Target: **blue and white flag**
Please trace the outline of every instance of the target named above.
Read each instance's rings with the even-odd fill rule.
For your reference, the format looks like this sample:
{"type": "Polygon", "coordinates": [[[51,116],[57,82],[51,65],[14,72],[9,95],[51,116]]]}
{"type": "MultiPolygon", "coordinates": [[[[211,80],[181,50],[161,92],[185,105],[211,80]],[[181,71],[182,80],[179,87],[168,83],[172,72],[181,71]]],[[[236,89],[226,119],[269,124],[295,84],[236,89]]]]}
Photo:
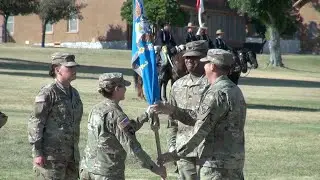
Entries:
{"type": "Polygon", "coordinates": [[[160,92],[158,80],[157,66],[156,61],[156,56],[154,47],[152,43],[152,31],[150,25],[147,20],[145,14],[144,9],[143,0],[133,0],[133,19],[132,42],[132,69],[136,72],[142,77],[144,93],[147,101],[150,105],[155,103],[156,101],[160,100],[160,92]]]}

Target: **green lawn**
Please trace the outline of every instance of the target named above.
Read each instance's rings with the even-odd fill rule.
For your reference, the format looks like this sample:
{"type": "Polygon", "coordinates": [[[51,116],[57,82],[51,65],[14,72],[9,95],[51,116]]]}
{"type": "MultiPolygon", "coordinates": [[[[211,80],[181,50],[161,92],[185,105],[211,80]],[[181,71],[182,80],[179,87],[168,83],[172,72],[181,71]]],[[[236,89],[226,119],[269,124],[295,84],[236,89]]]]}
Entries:
{"type": "MultiPolygon", "coordinates": [[[[320,179],[320,57],[314,56],[287,55],[283,57],[286,69],[267,67],[268,55],[258,56],[260,68],[256,70],[252,70],[250,74],[240,80],[240,87],[245,95],[248,106],[247,120],[245,129],[246,135],[246,150],[245,179],[252,180],[283,180],[320,179]]],[[[60,49],[48,48],[44,49],[10,45],[0,45],[0,111],[5,112],[9,117],[9,122],[0,131],[0,179],[21,180],[33,178],[31,150],[27,140],[27,121],[33,106],[34,97],[42,86],[52,81],[48,75],[50,59],[50,54],[56,51],[67,51],[75,53],[78,62],[82,65],[78,73],[78,79],[72,83],[79,91],[84,104],[84,114],[81,126],[81,154],[86,140],[86,128],[87,116],[92,106],[102,99],[97,92],[97,77],[104,72],[123,72],[125,77],[132,81],[131,58],[131,51],[114,50],[60,49]]],[[[135,90],[133,86],[128,88],[125,101],[121,104],[127,114],[133,118],[145,110],[146,102],[137,99],[135,90]]],[[[126,173],[127,179],[160,179],[148,171],[140,168],[139,163],[134,158],[130,157],[127,164],[126,173]]],[[[156,152],[153,133],[147,124],[137,134],[139,140],[146,151],[156,158],[156,152]]],[[[166,118],[164,115],[160,133],[163,150],[164,152],[166,147],[166,118]]],[[[168,180],[177,178],[170,164],[168,168],[169,174],[168,180]]]]}

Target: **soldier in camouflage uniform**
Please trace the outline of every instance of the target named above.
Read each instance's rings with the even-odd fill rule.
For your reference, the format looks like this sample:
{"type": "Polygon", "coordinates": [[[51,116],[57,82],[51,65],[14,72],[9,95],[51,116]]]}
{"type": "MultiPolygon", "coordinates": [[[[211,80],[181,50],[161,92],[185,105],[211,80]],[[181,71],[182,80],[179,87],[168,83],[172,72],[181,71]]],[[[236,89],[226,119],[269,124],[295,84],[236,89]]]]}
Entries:
{"type": "MultiPolygon", "coordinates": [[[[170,94],[170,103],[174,106],[185,109],[196,110],[199,106],[199,102],[201,95],[201,91],[208,83],[207,79],[204,76],[204,72],[203,63],[200,63],[200,59],[206,56],[208,49],[208,45],[206,41],[202,40],[198,41],[194,41],[186,44],[186,51],[184,55],[185,61],[186,66],[189,73],[175,82],[172,87],[170,94]]],[[[188,137],[193,128],[192,126],[186,125],[169,116],[169,151],[172,152],[176,150],[176,147],[188,139],[188,137]]],[[[196,168],[197,154],[196,150],[182,157],[177,161],[177,165],[179,174],[179,179],[184,180],[197,180],[197,170],[196,168]]]]}
{"type": "Polygon", "coordinates": [[[119,105],[119,102],[125,98],[126,86],[128,86],[132,83],[123,79],[123,75],[120,73],[104,73],[99,78],[99,93],[103,95],[105,99],[94,106],[89,115],[88,122],[88,137],[83,159],[81,163],[80,178],[82,180],[125,180],[125,162],[127,154],[127,151],[132,151],[135,155],[142,163],[142,167],[150,170],[156,174],[166,178],[166,173],[165,168],[159,166],[152,161],[150,157],[142,148],[135,135],[135,132],[141,128],[144,122],[148,122],[149,116],[148,111],[147,111],[135,120],[130,120],[119,105]]]}
{"type": "Polygon", "coordinates": [[[75,61],[75,56],[67,53],[54,53],[52,56],[52,63],[49,75],[56,80],[52,83],[43,87],[42,87],[35,99],[35,106],[28,123],[28,135],[29,141],[32,146],[34,168],[36,173],[36,179],[43,180],[55,179],[56,180],[74,180],[78,179],[79,173],[79,166],[80,156],[78,147],[80,132],[80,123],[83,112],[83,106],[78,91],[70,85],[71,81],[76,80],[76,66],[79,66],[75,61]]]}
{"type": "Polygon", "coordinates": [[[0,128],[3,127],[6,123],[8,118],[9,117],[4,114],[5,113],[0,112],[0,128]]]}
{"type": "Polygon", "coordinates": [[[177,147],[177,153],[165,153],[158,160],[165,162],[169,161],[174,157],[179,156],[183,156],[191,152],[202,143],[201,149],[198,149],[198,155],[201,161],[200,180],[244,180],[243,171],[245,155],[245,147],[244,128],[246,116],[246,104],[242,93],[238,86],[228,79],[227,75],[233,63],[232,54],[222,49],[210,49],[206,58],[200,60],[206,63],[205,68],[206,76],[211,84],[207,91],[202,95],[200,106],[196,112],[175,107],[167,103],[153,106],[156,111],[161,111],[165,113],[169,113],[173,117],[184,123],[194,126],[193,131],[184,143],[177,147]],[[184,121],[189,118],[193,118],[197,121],[184,121]]]}

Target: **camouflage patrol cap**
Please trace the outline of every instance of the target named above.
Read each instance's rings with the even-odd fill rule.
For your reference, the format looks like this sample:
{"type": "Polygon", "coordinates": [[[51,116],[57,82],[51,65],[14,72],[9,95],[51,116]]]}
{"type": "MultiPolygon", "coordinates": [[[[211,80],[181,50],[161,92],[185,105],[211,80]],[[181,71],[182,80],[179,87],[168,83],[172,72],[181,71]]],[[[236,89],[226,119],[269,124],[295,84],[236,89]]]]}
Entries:
{"type": "Polygon", "coordinates": [[[201,56],[199,57],[205,56],[208,50],[208,44],[206,40],[199,40],[197,41],[193,41],[186,44],[186,51],[183,56],[183,57],[192,56],[201,56]]]}
{"type": "Polygon", "coordinates": [[[99,87],[101,88],[105,88],[108,84],[115,83],[118,85],[128,86],[132,85],[130,84],[132,83],[126,80],[124,80],[122,73],[105,73],[101,75],[100,74],[99,81],[99,87]]]}
{"type": "Polygon", "coordinates": [[[211,62],[218,65],[231,66],[234,64],[233,55],[229,52],[225,50],[221,49],[212,49],[208,50],[207,56],[199,60],[202,62],[211,62]]]}
{"type": "Polygon", "coordinates": [[[0,128],[6,124],[8,118],[9,117],[4,114],[4,113],[0,112],[0,128]]]}
{"type": "Polygon", "coordinates": [[[51,55],[52,64],[62,65],[65,66],[70,67],[74,66],[78,66],[79,64],[75,62],[75,56],[72,54],[61,52],[56,52],[51,55]]]}

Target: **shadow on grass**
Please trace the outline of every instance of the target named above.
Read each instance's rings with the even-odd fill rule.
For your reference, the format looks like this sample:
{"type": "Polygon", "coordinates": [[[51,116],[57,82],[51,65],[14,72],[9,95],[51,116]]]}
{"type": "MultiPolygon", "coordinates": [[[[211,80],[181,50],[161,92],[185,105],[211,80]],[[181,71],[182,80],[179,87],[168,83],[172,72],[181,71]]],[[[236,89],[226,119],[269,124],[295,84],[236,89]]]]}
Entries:
{"type": "Polygon", "coordinates": [[[271,110],[288,111],[297,111],[314,112],[320,112],[320,109],[307,108],[301,107],[284,106],[269,105],[257,104],[247,104],[247,108],[252,109],[258,109],[271,110]]]}
{"type": "MultiPolygon", "coordinates": [[[[36,62],[27,60],[10,58],[0,58],[0,68],[2,69],[23,70],[44,71],[49,71],[50,65],[52,64],[48,63],[36,62]]],[[[108,72],[119,72],[123,74],[123,75],[132,76],[133,74],[133,70],[128,68],[107,67],[101,66],[95,66],[81,65],[78,70],[79,73],[100,74],[108,72]]],[[[40,73],[29,73],[24,75],[28,75],[37,74],[34,76],[39,77],[40,73]]],[[[41,77],[46,75],[42,74],[41,73],[41,77]]]]}
{"type": "Polygon", "coordinates": [[[301,87],[316,88],[320,88],[320,82],[314,81],[310,81],[294,80],[280,79],[264,78],[250,77],[240,78],[239,83],[240,85],[244,85],[261,86],[266,86],[285,87],[301,87]]]}
{"type": "Polygon", "coordinates": [[[300,72],[313,73],[319,73],[319,72],[307,70],[298,69],[286,67],[284,67],[285,69],[293,71],[300,72]]]}
{"type": "MultiPolygon", "coordinates": [[[[288,87],[303,87],[316,88],[320,88],[320,82],[312,81],[290,80],[278,79],[262,78],[250,77],[240,78],[239,84],[242,85],[265,86],[288,87]]],[[[43,71],[49,71],[50,63],[44,63],[21,59],[7,58],[0,58],[0,69],[22,70],[43,71]]],[[[125,75],[129,76],[133,76],[133,70],[129,68],[106,67],[102,66],[95,66],[81,65],[78,70],[79,73],[96,74],[100,74],[108,72],[119,72],[125,75]]],[[[48,77],[48,74],[39,73],[33,72],[35,73],[15,72],[0,72],[0,74],[6,74],[20,76],[43,77],[48,77]]],[[[91,77],[79,77],[79,79],[96,79],[91,77]]]]}
{"type": "MultiPolygon", "coordinates": [[[[37,77],[45,77],[50,78],[49,74],[37,73],[20,72],[0,72],[0,75],[4,75],[19,76],[37,77]]],[[[91,77],[84,77],[77,75],[77,79],[97,79],[99,78],[91,77]]]]}

